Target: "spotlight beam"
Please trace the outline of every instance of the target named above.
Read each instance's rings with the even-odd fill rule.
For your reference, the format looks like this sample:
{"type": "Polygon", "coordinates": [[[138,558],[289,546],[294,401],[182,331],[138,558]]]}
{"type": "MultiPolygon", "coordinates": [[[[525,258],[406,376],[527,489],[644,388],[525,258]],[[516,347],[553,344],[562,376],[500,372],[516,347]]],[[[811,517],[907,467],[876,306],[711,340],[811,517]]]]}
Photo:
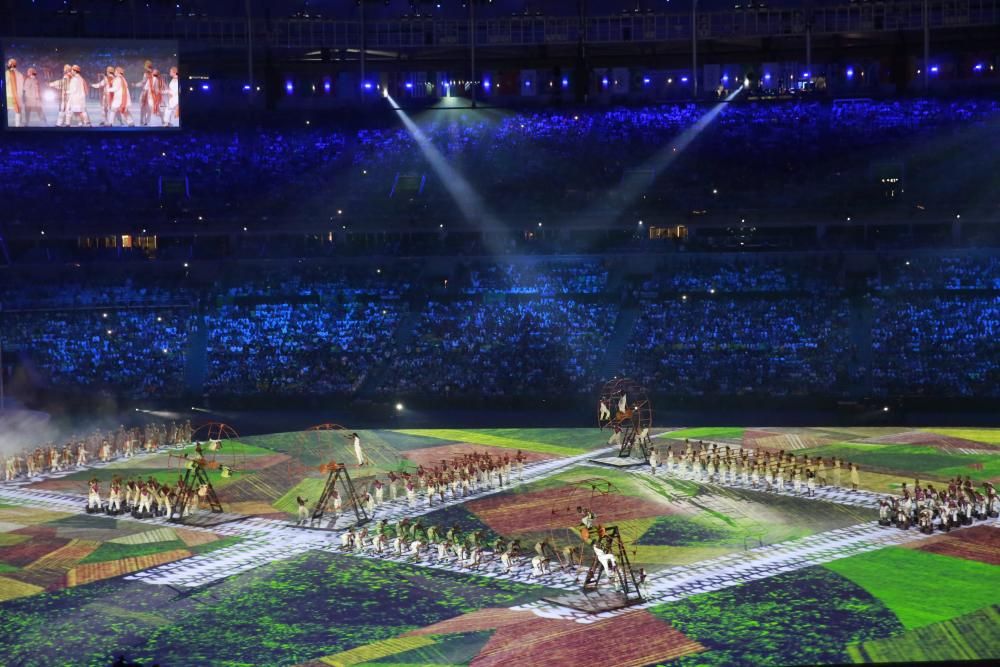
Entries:
{"type": "MultiPolygon", "coordinates": [[[[461,174],[452,167],[423,131],[387,92],[385,96],[416,143],[428,163],[458,207],[467,222],[485,232],[505,231],[505,225],[487,209],[481,197],[461,174]]],[[[502,249],[497,247],[497,252],[502,249]]]]}
{"type": "MultiPolygon", "coordinates": [[[[695,123],[689,127],[676,139],[672,141],[644,163],[638,168],[650,170],[653,174],[653,180],[657,179],[714,120],[722,111],[728,102],[732,101],[742,90],[742,85],[722,101],[716,104],[695,123]]],[[[614,213],[615,217],[632,204],[647,190],[641,183],[630,182],[625,184],[621,191],[622,206],[614,213]]]]}

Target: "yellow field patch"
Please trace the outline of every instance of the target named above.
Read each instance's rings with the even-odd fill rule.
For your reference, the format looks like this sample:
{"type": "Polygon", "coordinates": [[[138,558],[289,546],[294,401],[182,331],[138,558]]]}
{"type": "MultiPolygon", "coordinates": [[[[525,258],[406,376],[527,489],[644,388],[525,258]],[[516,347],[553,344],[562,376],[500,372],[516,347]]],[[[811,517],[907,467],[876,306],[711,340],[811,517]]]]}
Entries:
{"type": "Polygon", "coordinates": [[[425,636],[405,636],[376,642],[347,651],[321,658],[320,661],[333,667],[345,667],[358,664],[401,653],[434,644],[435,640],[425,636]]]}
{"type": "Polygon", "coordinates": [[[5,577],[0,576],[0,602],[22,597],[32,596],[45,590],[41,587],[29,584],[5,577]]]}
{"type": "Polygon", "coordinates": [[[70,570],[66,573],[66,585],[72,587],[147,569],[170,562],[186,558],[192,555],[191,551],[178,549],[156,554],[136,557],[130,557],[114,561],[84,564],[70,570]]]}
{"type": "Polygon", "coordinates": [[[167,541],[172,541],[178,539],[175,531],[169,528],[160,528],[107,540],[108,542],[117,544],[136,545],[167,541]]]}

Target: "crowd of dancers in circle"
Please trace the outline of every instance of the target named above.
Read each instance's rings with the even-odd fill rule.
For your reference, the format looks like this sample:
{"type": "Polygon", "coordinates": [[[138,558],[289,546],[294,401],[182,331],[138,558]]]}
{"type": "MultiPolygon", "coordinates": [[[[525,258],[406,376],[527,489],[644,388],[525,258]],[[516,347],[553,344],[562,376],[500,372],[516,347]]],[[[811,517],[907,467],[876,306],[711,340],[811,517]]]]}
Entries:
{"type": "Polygon", "coordinates": [[[43,475],[89,467],[97,462],[107,463],[117,459],[127,459],[144,452],[149,453],[171,448],[182,448],[191,444],[193,431],[189,420],[184,422],[152,424],[128,429],[121,425],[116,432],[103,432],[98,430],[83,438],[72,436],[63,444],[48,443],[0,457],[3,480],[8,482],[20,479],[30,479],[43,475]]]}
{"type": "Polygon", "coordinates": [[[815,497],[817,486],[841,488],[845,471],[852,491],[858,491],[860,480],[860,470],[857,464],[835,457],[825,460],[821,457],[797,456],[783,450],[776,452],[731,448],[727,444],[721,448],[716,443],[708,444],[700,440],[695,444],[686,439],[683,447],[679,447],[676,456],[672,446],[667,448],[666,457],[661,459],[659,448],[652,447],[648,459],[652,474],[657,475],[662,461],[664,472],[699,481],[743,486],[766,491],[815,497]]]}
{"type": "Polygon", "coordinates": [[[914,526],[927,535],[937,530],[948,532],[953,528],[970,525],[976,520],[980,521],[1000,517],[1000,500],[994,487],[990,482],[982,482],[982,492],[976,490],[970,478],[966,476],[964,481],[959,477],[949,480],[946,488],[937,490],[929,483],[922,487],[919,479],[915,480],[912,494],[906,483],[903,483],[901,496],[887,496],[879,501],[879,523],[883,526],[893,525],[904,530],[914,526]]]}

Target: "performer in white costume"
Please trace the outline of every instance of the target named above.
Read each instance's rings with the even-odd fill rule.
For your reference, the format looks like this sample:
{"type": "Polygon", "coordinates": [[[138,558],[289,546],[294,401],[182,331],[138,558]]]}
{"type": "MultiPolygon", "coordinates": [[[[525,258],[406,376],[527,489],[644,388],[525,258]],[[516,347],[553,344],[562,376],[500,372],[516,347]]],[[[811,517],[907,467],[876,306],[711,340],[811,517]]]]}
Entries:
{"type": "Polygon", "coordinates": [[[6,102],[8,114],[13,114],[11,126],[17,128],[21,127],[24,116],[24,76],[17,69],[17,60],[12,58],[7,61],[6,68],[5,86],[6,94],[6,102]]]}

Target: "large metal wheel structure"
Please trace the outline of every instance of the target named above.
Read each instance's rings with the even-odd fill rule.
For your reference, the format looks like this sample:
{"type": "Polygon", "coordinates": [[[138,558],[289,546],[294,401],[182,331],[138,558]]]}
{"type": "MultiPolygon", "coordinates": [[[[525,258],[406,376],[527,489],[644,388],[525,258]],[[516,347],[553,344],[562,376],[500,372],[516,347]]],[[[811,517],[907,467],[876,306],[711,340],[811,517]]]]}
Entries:
{"type": "Polygon", "coordinates": [[[221,422],[209,422],[198,427],[192,434],[192,442],[201,444],[203,456],[207,462],[211,462],[228,468],[230,472],[245,468],[246,456],[244,448],[239,445],[240,436],[232,426],[221,422]]]}
{"type": "Polygon", "coordinates": [[[616,378],[605,383],[601,390],[598,406],[598,425],[600,429],[613,432],[608,442],[619,447],[619,456],[624,457],[630,456],[637,447],[643,459],[647,459],[651,450],[650,432],[652,427],[652,408],[645,389],[637,382],[629,378],[616,378]]]}

